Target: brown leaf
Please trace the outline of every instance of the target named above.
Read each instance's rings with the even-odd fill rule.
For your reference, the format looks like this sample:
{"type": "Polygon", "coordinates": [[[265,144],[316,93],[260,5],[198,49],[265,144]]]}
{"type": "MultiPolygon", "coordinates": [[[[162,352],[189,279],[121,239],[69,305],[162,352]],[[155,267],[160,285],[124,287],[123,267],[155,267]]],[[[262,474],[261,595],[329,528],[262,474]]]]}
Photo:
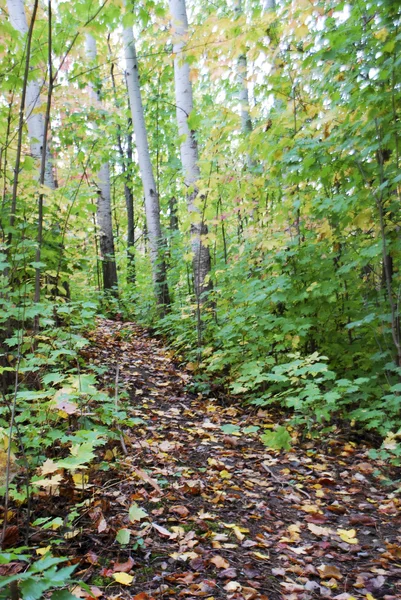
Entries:
{"type": "Polygon", "coordinates": [[[161,495],[162,495],[162,491],[156,480],[152,479],[146,472],[139,468],[135,468],[134,472],[138,477],[147,483],[148,483],[161,495]]]}
{"type": "Polygon", "coordinates": [[[19,528],[16,526],[8,526],[5,531],[4,536],[2,539],[1,547],[4,551],[4,549],[13,547],[17,546],[20,536],[19,528]]]}
{"type": "Polygon", "coordinates": [[[218,568],[221,569],[228,569],[230,565],[228,561],[221,556],[220,555],[216,555],[208,561],[213,564],[218,568]]]}
{"type": "Polygon", "coordinates": [[[169,512],[173,512],[171,513],[177,514],[184,518],[188,516],[190,512],[184,505],[175,505],[170,508],[169,512]]]}
{"type": "Polygon", "coordinates": [[[9,563],[0,565],[0,576],[11,576],[16,574],[20,572],[24,567],[24,563],[20,562],[11,562],[9,563]]]}
{"type": "Polygon", "coordinates": [[[342,580],[343,576],[338,568],[334,565],[326,565],[324,564],[317,567],[319,574],[322,579],[329,579],[333,578],[337,580],[342,580]]]}
{"type": "Polygon", "coordinates": [[[114,572],[124,572],[128,573],[132,568],[134,566],[135,562],[132,558],[133,557],[129,557],[127,561],[123,563],[115,563],[113,569],[114,572]]]}
{"type": "Polygon", "coordinates": [[[237,572],[235,568],[227,568],[220,572],[218,576],[220,578],[233,579],[237,577],[237,572]]]}

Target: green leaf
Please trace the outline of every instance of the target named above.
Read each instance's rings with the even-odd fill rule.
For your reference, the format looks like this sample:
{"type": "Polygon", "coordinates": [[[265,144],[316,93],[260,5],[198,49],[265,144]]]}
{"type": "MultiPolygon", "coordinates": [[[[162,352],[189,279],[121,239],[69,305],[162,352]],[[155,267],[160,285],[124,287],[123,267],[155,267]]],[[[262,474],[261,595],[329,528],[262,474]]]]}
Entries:
{"type": "Polygon", "coordinates": [[[226,434],[231,434],[237,432],[241,431],[240,430],[239,426],[234,424],[225,424],[221,426],[221,430],[226,434]]]}
{"type": "Polygon", "coordinates": [[[120,544],[124,545],[128,544],[130,540],[131,533],[132,532],[128,529],[123,528],[118,530],[116,537],[116,542],[117,540],[120,544]]]}
{"type": "Polygon", "coordinates": [[[286,428],[282,426],[280,426],[274,431],[267,432],[260,436],[263,443],[268,447],[278,450],[290,450],[291,446],[291,437],[286,428]]]}
{"type": "Polygon", "coordinates": [[[130,506],[129,511],[129,518],[131,522],[135,522],[140,521],[145,518],[147,517],[147,512],[143,509],[138,506],[137,503],[134,503],[130,506]]]}

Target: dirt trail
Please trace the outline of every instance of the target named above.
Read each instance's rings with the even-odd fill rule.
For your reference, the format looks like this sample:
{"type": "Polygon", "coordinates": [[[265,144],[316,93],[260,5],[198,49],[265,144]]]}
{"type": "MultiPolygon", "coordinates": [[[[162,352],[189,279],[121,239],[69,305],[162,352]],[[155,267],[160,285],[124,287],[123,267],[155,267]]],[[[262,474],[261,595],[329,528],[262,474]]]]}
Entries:
{"type": "Polygon", "coordinates": [[[236,405],[223,405],[217,400],[195,397],[185,390],[191,375],[177,368],[166,349],[135,324],[101,321],[91,340],[92,344],[87,354],[94,364],[109,367],[103,379],[105,387],[115,385],[116,364],[119,368],[119,389],[129,392],[129,417],[136,419],[137,426],[122,427],[126,456],[119,441],[102,451],[112,470],[91,472],[90,481],[97,490],[90,511],[82,521],[83,531],[77,551],[82,557],[80,577],[97,587],[103,598],[167,599],[306,600],[314,598],[392,600],[401,598],[401,522],[398,497],[382,487],[375,464],[367,458],[367,450],[338,437],[317,441],[295,439],[291,452],[281,453],[267,449],[259,441],[260,431],[274,427],[274,418],[266,411],[244,410],[236,405]],[[115,540],[120,529],[130,529],[130,543],[125,547],[115,540]],[[127,585],[118,586],[112,577],[115,572],[128,574],[127,585]],[[129,519],[129,508],[135,503],[147,513],[137,513],[138,520],[129,519]]]}

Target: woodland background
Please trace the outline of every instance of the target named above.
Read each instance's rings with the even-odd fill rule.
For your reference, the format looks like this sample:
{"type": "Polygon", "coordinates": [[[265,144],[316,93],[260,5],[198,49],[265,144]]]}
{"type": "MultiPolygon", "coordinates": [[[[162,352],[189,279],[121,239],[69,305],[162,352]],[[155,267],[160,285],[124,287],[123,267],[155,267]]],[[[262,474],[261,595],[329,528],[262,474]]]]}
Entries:
{"type": "MultiPolygon", "coordinates": [[[[102,371],[85,361],[85,331],[93,326],[96,314],[135,321],[162,335],[195,375],[191,390],[208,397],[224,389],[234,401],[261,407],[279,406],[290,412],[295,424],[318,437],[347,421],[356,432],[371,431],[379,441],[371,456],[399,461],[401,379],[400,172],[401,20],[398,1],[346,2],[335,0],[230,1],[176,0],[164,1],[76,0],[68,2],[0,0],[0,150],[1,203],[0,224],[0,302],[2,397],[0,419],[7,499],[22,501],[31,493],[10,479],[12,455],[23,452],[30,487],[44,477],[36,473],[52,444],[71,444],[68,431],[59,425],[60,411],[69,417],[69,403],[86,400],[102,371]]],[[[125,420],[106,393],[104,401],[109,408],[81,426],[75,468],[84,463],[110,424],[125,420]]],[[[275,448],[286,448],[291,437],[282,426],[264,439],[275,448]]]]}

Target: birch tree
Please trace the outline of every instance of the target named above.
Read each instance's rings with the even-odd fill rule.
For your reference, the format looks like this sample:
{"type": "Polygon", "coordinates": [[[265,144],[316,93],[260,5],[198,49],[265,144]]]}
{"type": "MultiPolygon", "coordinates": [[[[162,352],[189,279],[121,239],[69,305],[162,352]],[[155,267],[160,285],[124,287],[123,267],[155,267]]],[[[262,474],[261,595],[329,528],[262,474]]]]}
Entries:
{"type": "MultiPolygon", "coordinates": [[[[98,189],[97,208],[97,220],[99,228],[100,238],[100,248],[102,259],[103,285],[105,290],[116,290],[118,283],[115,254],[111,208],[111,190],[109,164],[106,160],[101,166],[97,174],[97,185],[98,189]]],[[[86,53],[89,63],[95,65],[97,60],[97,52],[96,41],[92,35],[88,33],[86,36],[86,53]]],[[[91,103],[96,107],[101,108],[102,104],[100,96],[100,91],[92,82],[89,87],[91,103]]]]}
{"type": "MultiPolygon", "coordinates": [[[[237,63],[237,77],[239,92],[239,96],[241,116],[241,131],[245,138],[248,138],[253,129],[250,113],[250,109],[247,77],[248,75],[247,58],[245,52],[242,52],[238,58],[237,63]]],[[[234,5],[235,13],[237,19],[243,14],[242,5],[242,0],[236,0],[234,5]]],[[[252,157],[250,152],[246,152],[246,160],[248,169],[252,170],[256,164],[252,157]]]]}
{"type": "Polygon", "coordinates": [[[141,94],[137,58],[132,27],[124,27],[123,34],[124,51],[126,67],[126,79],[130,105],[140,172],[144,191],[146,220],[152,268],[152,273],[156,299],[157,304],[161,307],[167,307],[170,303],[166,272],[166,267],[164,255],[165,247],[161,230],[159,198],[150,156],[148,140],[141,94]]]}
{"type": "MultiPolygon", "coordinates": [[[[42,159],[42,151],[44,143],[44,132],[45,128],[44,117],[40,111],[41,103],[40,95],[43,82],[36,79],[31,79],[27,82],[25,102],[25,115],[30,143],[30,149],[32,157],[38,161],[42,159]]],[[[7,0],[10,21],[15,30],[17,31],[25,38],[28,32],[28,25],[23,0],[7,0]]],[[[50,155],[49,147],[47,145],[45,159],[44,184],[51,189],[55,189],[55,184],[50,155]]],[[[38,165],[38,177],[40,167],[38,165]]]]}
{"type": "Polygon", "coordinates": [[[190,126],[189,119],[193,111],[193,95],[189,64],[185,59],[185,52],[184,48],[188,30],[188,24],[185,0],[169,0],[174,39],[173,43],[176,110],[178,129],[181,142],[180,152],[185,184],[187,188],[187,205],[191,218],[191,242],[193,255],[194,285],[198,305],[203,303],[205,299],[205,293],[211,289],[211,284],[208,276],[210,272],[211,264],[209,248],[204,243],[204,239],[208,232],[202,213],[197,203],[198,193],[198,182],[200,178],[200,171],[198,163],[198,147],[195,132],[190,126]]]}
{"type": "Polygon", "coordinates": [[[275,9],[276,5],[276,4],[275,0],[264,0],[263,3],[263,9],[265,12],[275,9]]]}

